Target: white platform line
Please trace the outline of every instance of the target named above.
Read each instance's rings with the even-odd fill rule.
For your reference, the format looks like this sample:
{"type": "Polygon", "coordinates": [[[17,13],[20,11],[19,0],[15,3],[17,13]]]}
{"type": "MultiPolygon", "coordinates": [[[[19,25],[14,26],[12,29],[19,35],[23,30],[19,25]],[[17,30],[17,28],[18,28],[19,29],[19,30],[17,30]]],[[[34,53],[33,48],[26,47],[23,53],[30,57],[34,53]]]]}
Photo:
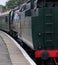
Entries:
{"type": "Polygon", "coordinates": [[[10,36],[4,32],[3,33],[7,35],[5,36],[8,36],[16,45],[20,50],[26,59],[29,61],[30,65],[36,65],[36,64],[30,57],[22,47],[10,36]]]}

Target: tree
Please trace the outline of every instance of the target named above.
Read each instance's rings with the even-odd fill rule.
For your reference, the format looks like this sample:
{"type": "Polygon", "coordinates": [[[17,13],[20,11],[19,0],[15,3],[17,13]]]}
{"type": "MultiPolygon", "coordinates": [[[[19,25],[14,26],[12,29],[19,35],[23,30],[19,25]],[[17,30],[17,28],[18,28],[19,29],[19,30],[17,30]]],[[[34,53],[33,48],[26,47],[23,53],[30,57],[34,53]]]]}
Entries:
{"type": "Polygon", "coordinates": [[[10,1],[6,2],[6,8],[9,9],[13,9],[14,8],[27,1],[28,0],[8,0],[10,1]]]}

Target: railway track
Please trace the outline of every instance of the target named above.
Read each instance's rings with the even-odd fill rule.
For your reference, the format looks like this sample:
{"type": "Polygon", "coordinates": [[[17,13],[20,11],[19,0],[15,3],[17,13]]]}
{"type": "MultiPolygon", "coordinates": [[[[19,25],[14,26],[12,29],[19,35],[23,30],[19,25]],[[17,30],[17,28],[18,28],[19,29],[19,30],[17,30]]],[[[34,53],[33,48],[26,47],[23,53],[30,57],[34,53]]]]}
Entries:
{"type": "Polygon", "coordinates": [[[58,65],[58,58],[50,58],[47,60],[37,59],[36,63],[38,64],[36,65],[58,65]]]}

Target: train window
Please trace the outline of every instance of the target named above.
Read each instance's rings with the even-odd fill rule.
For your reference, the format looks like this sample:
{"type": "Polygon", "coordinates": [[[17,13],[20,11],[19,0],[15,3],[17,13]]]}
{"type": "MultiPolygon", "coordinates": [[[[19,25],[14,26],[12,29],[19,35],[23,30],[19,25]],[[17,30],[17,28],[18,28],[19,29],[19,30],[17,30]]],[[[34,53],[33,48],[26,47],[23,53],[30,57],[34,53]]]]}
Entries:
{"type": "Polygon", "coordinates": [[[46,0],[46,2],[53,2],[55,0],[46,0]]]}
{"type": "Polygon", "coordinates": [[[58,6],[58,0],[44,0],[46,1],[41,0],[37,0],[37,8],[44,7],[55,7],[55,5],[58,6]]]}
{"type": "Polygon", "coordinates": [[[55,0],[55,2],[58,2],[58,0],[55,0]]]}
{"type": "Polygon", "coordinates": [[[26,10],[26,5],[24,5],[22,6],[20,11],[22,12],[26,10]]]}
{"type": "Polygon", "coordinates": [[[55,0],[55,6],[58,7],[58,0],[55,0]]]}
{"type": "Polygon", "coordinates": [[[5,20],[6,24],[8,21],[8,17],[6,15],[5,20]]]}
{"type": "Polygon", "coordinates": [[[30,0],[26,2],[28,3],[32,2],[30,1],[30,0]]]}
{"type": "Polygon", "coordinates": [[[37,1],[37,0],[33,1],[31,1],[31,9],[34,9],[37,4],[36,5],[37,1]]]}
{"type": "Polygon", "coordinates": [[[45,7],[55,7],[55,0],[46,0],[45,5],[45,7]]]}
{"type": "Polygon", "coordinates": [[[34,1],[32,0],[31,3],[31,9],[34,9],[34,1]]]}
{"type": "Polygon", "coordinates": [[[37,8],[39,8],[43,6],[43,1],[41,0],[37,0],[37,8]]]}
{"type": "Polygon", "coordinates": [[[26,10],[29,10],[31,6],[31,3],[30,2],[26,4],[26,10]]]}
{"type": "Polygon", "coordinates": [[[34,9],[38,8],[37,7],[37,1],[38,0],[34,1],[34,9]]]}
{"type": "Polygon", "coordinates": [[[17,13],[14,14],[13,22],[16,23],[19,21],[19,17],[17,13]]]}

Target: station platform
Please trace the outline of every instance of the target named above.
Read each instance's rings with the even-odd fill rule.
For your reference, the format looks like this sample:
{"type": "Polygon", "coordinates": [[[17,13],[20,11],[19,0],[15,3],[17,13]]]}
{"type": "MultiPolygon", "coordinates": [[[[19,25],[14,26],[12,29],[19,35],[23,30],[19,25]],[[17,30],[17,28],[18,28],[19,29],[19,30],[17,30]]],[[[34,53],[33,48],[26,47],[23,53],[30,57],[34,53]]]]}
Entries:
{"type": "Polygon", "coordinates": [[[36,65],[36,64],[29,56],[23,48],[10,36],[4,32],[2,31],[0,31],[0,65],[36,65]]]}

